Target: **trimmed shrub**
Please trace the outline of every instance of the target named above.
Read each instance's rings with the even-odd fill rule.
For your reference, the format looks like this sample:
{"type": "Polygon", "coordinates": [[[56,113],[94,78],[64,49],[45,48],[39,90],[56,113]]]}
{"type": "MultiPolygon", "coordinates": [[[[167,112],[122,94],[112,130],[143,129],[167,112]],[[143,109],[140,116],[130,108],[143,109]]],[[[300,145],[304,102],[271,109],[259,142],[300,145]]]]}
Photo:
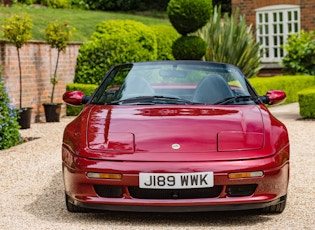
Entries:
{"type": "Polygon", "coordinates": [[[209,20],[212,13],[212,0],[170,0],[167,7],[167,13],[171,23],[174,27],[180,34],[185,35],[194,32],[204,26],[209,20]]]}
{"type": "Polygon", "coordinates": [[[157,60],[174,60],[174,57],[172,51],[172,46],[175,41],[180,37],[180,35],[172,26],[166,25],[153,25],[155,26],[151,26],[151,27],[154,32],[156,36],[157,42],[157,60]]]}
{"type": "MultiPolygon", "coordinates": [[[[79,84],[73,83],[75,84],[67,84],[66,86],[66,90],[67,92],[72,91],[80,91],[84,93],[84,95],[90,96],[91,95],[92,95],[95,90],[98,86],[99,85],[89,84],[79,84]]],[[[80,113],[84,106],[84,105],[76,107],[77,106],[66,105],[66,115],[69,116],[76,116],[80,113]]]]}
{"type": "Polygon", "coordinates": [[[207,45],[203,39],[197,36],[182,36],[174,42],[172,48],[175,59],[180,60],[201,60],[202,58],[205,54],[207,45]]]}
{"type": "Polygon", "coordinates": [[[71,6],[71,0],[41,0],[41,4],[50,8],[70,8],[71,6]]]}
{"type": "Polygon", "coordinates": [[[206,41],[208,48],[205,58],[206,61],[224,62],[238,66],[240,68],[247,78],[257,76],[260,69],[261,60],[260,49],[260,44],[256,40],[252,33],[251,26],[247,26],[246,22],[244,17],[239,18],[239,13],[238,11],[230,18],[227,13],[223,15],[224,20],[222,20],[221,9],[216,7],[214,9],[214,14],[209,23],[196,33],[206,41]]]}
{"type": "Polygon", "coordinates": [[[253,78],[249,79],[249,80],[251,84],[256,90],[259,95],[265,95],[268,90],[282,90],[286,93],[287,97],[285,102],[283,104],[293,103],[294,102],[298,102],[298,91],[307,88],[311,86],[315,86],[315,77],[313,76],[278,76],[274,77],[267,77],[253,78]]]}
{"type": "Polygon", "coordinates": [[[315,31],[307,32],[302,30],[298,33],[290,35],[285,44],[284,48],[287,52],[281,63],[284,67],[285,71],[291,74],[296,74],[296,73],[300,74],[315,75],[315,31]]]}
{"type": "Polygon", "coordinates": [[[16,109],[10,105],[10,101],[3,82],[2,79],[2,74],[0,69],[0,150],[5,149],[7,149],[18,144],[22,142],[22,139],[19,133],[20,126],[19,125],[17,120],[18,118],[18,113],[16,109]]]}
{"type": "MultiPolygon", "coordinates": [[[[105,53],[107,52],[100,42],[90,41],[80,46],[79,52],[77,57],[77,61],[74,80],[74,83],[93,84],[99,84],[105,75],[107,69],[106,67],[108,63],[104,62],[105,53]]],[[[107,61],[110,62],[110,60],[107,61]]]]}
{"type": "Polygon", "coordinates": [[[74,83],[78,83],[99,84],[108,70],[114,65],[129,62],[136,62],[141,61],[156,60],[157,54],[157,46],[156,37],[151,28],[139,22],[128,20],[110,20],[99,24],[96,30],[91,37],[91,41],[84,44],[80,47],[77,59],[77,63],[74,80],[74,83]]]}
{"type": "Polygon", "coordinates": [[[108,35],[116,35],[125,36],[130,39],[141,42],[144,46],[155,46],[151,44],[144,44],[147,42],[156,43],[155,41],[156,39],[154,35],[152,35],[153,32],[150,27],[147,26],[140,22],[132,20],[108,20],[102,22],[97,25],[96,24],[96,28],[95,32],[91,35],[91,40],[98,40],[108,35]],[[151,41],[154,40],[154,42],[151,41]]]}
{"type": "Polygon", "coordinates": [[[315,118],[315,102],[314,104],[315,98],[315,87],[311,87],[313,88],[308,88],[298,92],[298,98],[300,113],[301,116],[305,118],[315,118]]]}

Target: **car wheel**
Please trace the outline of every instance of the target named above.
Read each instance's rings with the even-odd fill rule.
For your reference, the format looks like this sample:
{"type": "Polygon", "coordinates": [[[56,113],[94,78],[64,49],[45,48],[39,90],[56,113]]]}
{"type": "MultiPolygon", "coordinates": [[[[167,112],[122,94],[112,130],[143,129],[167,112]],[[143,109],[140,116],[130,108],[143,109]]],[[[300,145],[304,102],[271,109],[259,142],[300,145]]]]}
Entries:
{"type": "Polygon", "coordinates": [[[80,207],[75,205],[70,201],[69,197],[65,192],[65,200],[67,209],[69,212],[73,212],[77,213],[80,212],[87,212],[90,211],[86,208],[80,207]]]}
{"type": "Polygon", "coordinates": [[[282,202],[275,205],[270,206],[262,209],[262,212],[266,214],[279,214],[283,212],[286,206],[287,195],[286,197],[286,195],[282,197],[281,196],[281,200],[282,202]]]}

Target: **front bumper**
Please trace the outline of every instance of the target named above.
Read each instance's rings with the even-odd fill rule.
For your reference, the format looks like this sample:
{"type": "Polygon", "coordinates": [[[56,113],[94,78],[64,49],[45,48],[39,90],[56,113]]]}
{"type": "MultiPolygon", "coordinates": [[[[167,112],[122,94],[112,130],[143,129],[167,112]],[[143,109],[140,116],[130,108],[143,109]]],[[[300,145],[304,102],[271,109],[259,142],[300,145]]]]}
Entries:
{"type": "Polygon", "coordinates": [[[260,209],[279,204],[285,202],[286,198],[286,195],[277,199],[267,202],[254,203],[246,204],[232,204],[214,205],[210,205],[184,206],[146,206],[124,205],[113,205],[88,203],[84,202],[77,201],[73,201],[74,205],[94,210],[122,211],[139,212],[197,212],[220,211],[232,211],[241,210],[260,209]]]}
{"type": "Polygon", "coordinates": [[[69,197],[69,201],[75,205],[87,208],[94,209],[125,211],[168,212],[216,211],[233,210],[259,209],[278,204],[285,201],[285,197],[287,192],[289,177],[289,168],[288,151],[283,151],[269,158],[235,161],[203,162],[122,162],[93,160],[75,156],[67,149],[63,147],[63,175],[65,191],[69,197]],[[218,194],[210,197],[177,199],[165,199],[137,198],[133,197],[130,191],[131,187],[139,187],[139,172],[162,172],[166,173],[191,172],[205,172],[207,171],[214,171],[214,185],[219,188],[218,194]],[[264,173],[262,177],[234,179],[228,179],[228,172],[243,172],[256,171],[261,169],[264,173]],[[248,185],[256,185],[252,193],[239,196],[231,196],[229,189],[233,186],[246,186],[248,185]],[[87,172],[119,173],[123,175],[121,179],[93,179],[87,177],[87,172]],[[119,192],[112,195],[103,195],[96,191],[96,186],[107,188],[120,188],[119,192]]]}

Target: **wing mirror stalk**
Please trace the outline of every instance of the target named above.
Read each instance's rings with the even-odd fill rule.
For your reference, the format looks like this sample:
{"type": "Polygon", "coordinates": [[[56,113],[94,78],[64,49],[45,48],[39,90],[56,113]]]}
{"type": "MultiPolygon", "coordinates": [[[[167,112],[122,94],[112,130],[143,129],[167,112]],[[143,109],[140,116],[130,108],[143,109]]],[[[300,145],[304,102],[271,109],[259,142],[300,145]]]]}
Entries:
{"type": "Polygon", "coordinates": [[[85,94],[82,98],[82,104],[87,104],[89,101],[91,97],[92,96],[85,96],[85,94]]]}

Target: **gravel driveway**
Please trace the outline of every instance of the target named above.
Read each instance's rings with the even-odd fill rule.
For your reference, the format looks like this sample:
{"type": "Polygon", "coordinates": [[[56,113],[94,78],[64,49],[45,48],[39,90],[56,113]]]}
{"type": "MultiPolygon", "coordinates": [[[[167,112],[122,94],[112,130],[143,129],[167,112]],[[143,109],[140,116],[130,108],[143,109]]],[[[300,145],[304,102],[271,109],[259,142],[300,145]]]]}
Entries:
{"type": "Polygon", "coordinates": [[[271,109],[275,116],[285,123],[290,133],[291,149],[291,174],[287,207],[281,215],[258,215],[251,211],[245,212],[181,213],[167,214],[110,212],[83,214],[76,214],[68,213],[65,207],[61,171],[61,141],[64,126],[73,118],[62,118],[60,123],[52,123],[32,124],[31,128],[21,131],[23,137],[35,137],[39,138],[0,152],[0,229],[60,229],[64,230],[69,229],[129,229],[215,229],[315,229],[315,120],[300,120],[298,113],[298,104],[293,104],[275,107],[271,109]]]}

